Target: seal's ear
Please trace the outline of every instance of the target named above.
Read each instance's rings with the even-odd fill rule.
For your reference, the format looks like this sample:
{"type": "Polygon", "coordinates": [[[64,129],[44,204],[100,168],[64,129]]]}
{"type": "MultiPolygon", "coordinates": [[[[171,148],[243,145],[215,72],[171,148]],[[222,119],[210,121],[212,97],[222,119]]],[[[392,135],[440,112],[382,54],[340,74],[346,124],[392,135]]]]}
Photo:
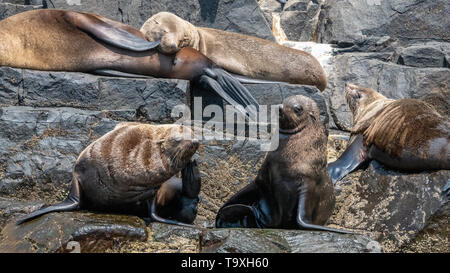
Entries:
{"type": "Polygon", "coordinates": [[[145,51],[155,48],[159,45],[159,41],[155,42],[150,42],[136,35],[129,31],[129,27],[122,27],[118,24],[111,24],[112,20],[107,19],[100,16],[96,16],[89,14],[74,12],[65,12],[65,19],[83,31],[106,43],[116,47],[138,52],[145,51]]]}

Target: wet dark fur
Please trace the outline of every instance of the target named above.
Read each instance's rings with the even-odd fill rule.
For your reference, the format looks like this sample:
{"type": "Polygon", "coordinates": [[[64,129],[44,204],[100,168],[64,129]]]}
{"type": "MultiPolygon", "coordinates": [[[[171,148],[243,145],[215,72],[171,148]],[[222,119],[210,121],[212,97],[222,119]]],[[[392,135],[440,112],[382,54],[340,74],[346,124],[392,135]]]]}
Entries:
{"type": "Polygon", "coordinates": [[[268,153],[261,167],[255,180],[235,195],[221,207],[216,218],[216,227],[248,227],[271,228],[295,228],[340,231],[323,226],[331,215],[335,202],[335,197],[332,183],[327,172],[327,137],[324,127],[319,118],[319,111],[316,104],[309,98],[300,95],[286,98],[280,111],[280,141],[278,149],[268,153]]]}

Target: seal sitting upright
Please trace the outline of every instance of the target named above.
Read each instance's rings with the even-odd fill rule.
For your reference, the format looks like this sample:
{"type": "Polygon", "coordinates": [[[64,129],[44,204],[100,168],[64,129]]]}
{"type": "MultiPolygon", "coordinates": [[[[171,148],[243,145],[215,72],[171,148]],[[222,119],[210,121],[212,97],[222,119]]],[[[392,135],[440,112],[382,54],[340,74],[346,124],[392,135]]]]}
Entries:
{"type": "Polygon", "coordinates": [[[346,233],[348,232],[324,226],[331,214],[335,203],[335,197],[333,185],[327,172],[327,136],[323,125],[320,120],[318,107],[313,100],[305,96],[297,95],[285,99],[280,109],[279,126],[280,137],[278,149],[267,154],[255,180],[237,193],[221,207],[216,217],[216,227],[287,228],[295,228],[330,231],[346,233]]]}
{"type": "Polygon", "coordinates": [[[197,27],[175,15],[167,12],[161,12],[154,15],[143,24],[141,31],[149,41],[160,41],[159,48],[162,52],[173,54],[185,47],[195,48],[214,62],[228,71],[251,78],[300,84],[312,85],[323,91],[327,84],[327,76],[317,59],[307,52],[283,46],[274,42],[251,36],[209,28],[197,27]]]}
{"type": "Polygon", "coordinates": [[[339,159],[328,165],[329,172],[334,184],[346,175],[373,159],[391,168],[403,171],[410,171],[417,172],[431,170],[450,169],[450,119],[439,114],[432,106],[425,102],[417,99],[401,99],[397,100],[389,99],[372,89],[368,88],[361,88],[352,84],[347,84],[345,88],[347,102],[353,114],[353,126],[350,143],[339,159]]]}
{"type": "Polygon", "coordinates": [[[80,154],[75,164],[73,172],[72,188],[67,198],[64,202],[38,210],[19,220],[18,224],[25,222],[46,213],[58,211],[69,211],[82,209],[98,211],[124,213],[146,217],[150,215],[155,220],[175,224],[192,223],[196,215],[200,181],[199,171],[195,162],[191,162],[191,158],[198,148],[198,142],[188,139],[192,132],[188,127],[177,125],[153,125],[134,123],[120,123],[114,129],[92,143],[80,154]],[[182,170],[182,181],[174,176],[182,170]]]}

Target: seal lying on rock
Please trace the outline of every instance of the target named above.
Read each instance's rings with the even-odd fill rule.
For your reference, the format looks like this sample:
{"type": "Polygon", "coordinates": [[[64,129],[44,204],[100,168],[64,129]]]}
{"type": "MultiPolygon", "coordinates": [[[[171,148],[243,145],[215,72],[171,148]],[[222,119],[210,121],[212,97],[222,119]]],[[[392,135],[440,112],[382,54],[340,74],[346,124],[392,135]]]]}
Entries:
{"type": "Polygon", "coordinates": [[[347,102],[353,114],[353,120],[354,126],[352,130],[351,143],[338,160],[329,164],[328,168],[330,176],[335,183],[349,173],[373,159],[391,168],[406,171],[418,171],[450,169],[450,118],[441,115],[430,105],[423,101],[415,99],[403,99],[395,100],[389,99],[372,89],[368,88],[361,88],[352,84],[347,84],[345,88],[347,102]]]}
{"type": "Polygon", "coordinates": [[[309,53],[280,45],[274,42],[246,35],[208,28],[197,27],[175,15],[167,12],[161,12],[154,15],[143,24],[141,31],[149,41],[156,41],[160,40],[159,49],[168,54],[173,54],[185,47],[191,47],[198,50],[217,64],[230,72],[256,79],[263,79],[273,81],[279,81],[297,84],[313,85],[323,91],[327,83],[327,77],[319,62],[309,53]]]}
{"type": "Polygon", "coordinates": [[[20,224],[46,213],[57,211],[70,211],[82,209],[98,211],[134,214],[140,216],[148,216],[150,207],[151,215],[155,220],[173,224],[192,223],[197,213],[197,205],[200,188],[200,178],[196,163],[191,162],[191,158],[198,148],[198,142],[181,137],[191,135],[191,130],[187,127],[179,125],[153,125],[134,123],[120,123],[114,129],[92,143],[79,155],[74,167],[71,191],[64,202],[38,210],[24,217],[16,223],[20,224]],[[180,172],[182,169],[182,180],[174,176],[180,172]],[[153,205],[149,205],[153,199],[153,205]]]}
{"type": "Polygon", "coordinates": [[[258,103],[243,85],[235,78],[215,65],[212,61],[196,50],[187,47],[174,54],[163,54],[155,49],[160,42],[148,42],[140,31],[126,25],[95,14],[49,9],[28,11],[12,16],[0,21],[0,66],[42,70],[83,72],[101,74],[111,76],[122,76],[135,77],[139,75],[190,80],[198,80],[208,88],[212,89],[232,105],[254,105],[258,110],[258,103]]]}
{"type": "Polygon", "coordinates": [[[280,136],[278,149],[268,153],[255,180],[237,193],[219,209],[216,219],[216,227],[247,227],[270,228],[295,228],[330,231],[346,233],[348,232],[324,226],[331,214],[335,203],[335,197],[333,185],[327,172],[327,136],[323,125],[320,120],[318,107],[313,100],[305,96],[297,95],[285,99],[280,109],[279,126],[280,136]]]}

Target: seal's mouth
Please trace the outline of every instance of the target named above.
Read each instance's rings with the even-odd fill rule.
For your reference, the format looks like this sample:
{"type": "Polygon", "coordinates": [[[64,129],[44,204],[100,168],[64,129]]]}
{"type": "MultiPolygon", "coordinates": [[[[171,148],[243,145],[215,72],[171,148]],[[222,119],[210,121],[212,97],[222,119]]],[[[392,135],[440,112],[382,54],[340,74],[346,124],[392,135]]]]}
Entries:
{"type": "Polygon", "coordinates": [[[304,129],[306,125],[301,123],[293,128],[282,128],[285,122],[281,122],[287,119],[288,119],[288,115],[285,114],[283,110],[283,105],[280,105],[279,108],[279,123],[280,127],[279,128],[279,132],[283,134],[295,134],[299,132],[304,129]]]}

